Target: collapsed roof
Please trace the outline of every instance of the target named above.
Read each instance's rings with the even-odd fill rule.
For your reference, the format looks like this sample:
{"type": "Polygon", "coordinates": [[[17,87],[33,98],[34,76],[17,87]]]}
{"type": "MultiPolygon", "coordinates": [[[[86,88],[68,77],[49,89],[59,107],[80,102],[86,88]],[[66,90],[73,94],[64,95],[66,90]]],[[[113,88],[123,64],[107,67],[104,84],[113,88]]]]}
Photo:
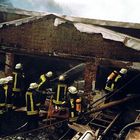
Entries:
{"type": "MultiPolygon", "coordinates": [[[[130,23],[123,23],[108,21],[97,20],[78,18],[74,17],[70,17],[58,15],[52,14],[56,17],[55,19],[54,26],[57,26],[61,24],[69,21],[70,22],[76,27],[76,29],[80,31],[81,32],[90,33],[88,34],[97,33],[101,33],[103,37],[103,38],[116,41],[121,42],[126,46],[139,51],[140,49],[139,45],[140,43],[140,39],[135,37],[130,36],[126,34],[120,33],[106,28],[105,25],[110,26],[108,25],[114,26],[118,25],[116,26],[127,28],[129,27],[134,28],[140,28],[140,24],[130,23]],[[96,24],[100,25],[104,25],[104,27],[98,26],[96,24]]],[[[25,23],[26,23],[43,18],[46,16],[48,16],[51,14],[47,14],[41,13],[39,15],[37,11],[37,13],[31,12],[23,11],[23,14],[29,14],[32,16],[24,18],[7,22],[0,23],[0,28],[2,28],[5,26],[11,26],[9,25],[19,26],[25,23]]],[[[18,14],[18,12],[22,13],[22,9],[21,11],[14,9],[18,14]]],[[[6,11],[5,7],[3,10],[1,8],[0,12],[1,11],[6,11]]],[[[9,12],[8,9],[7,12],[9,12]]]]}

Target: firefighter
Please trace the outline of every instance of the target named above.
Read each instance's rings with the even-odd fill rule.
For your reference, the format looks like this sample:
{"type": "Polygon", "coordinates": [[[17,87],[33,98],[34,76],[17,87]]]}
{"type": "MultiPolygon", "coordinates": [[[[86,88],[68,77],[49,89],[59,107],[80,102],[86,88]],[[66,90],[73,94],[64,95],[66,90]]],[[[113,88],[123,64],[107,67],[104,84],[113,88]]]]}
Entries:
{"type": "Polygon", "coordinates": [[[27,112],[28,122],[28,126],[27,128],[28,130],[37,128],[38,127],[39,115],[39,108],[41,104],[40,103],[40,94],[37,89],[38,88],[38,84],[36,83],[31,83],[26,93],[26,104],[27,112]]]}
{"type": "Polygon", "coordinates": [[[68,101],[69,113],[69,122],[73,122],[77,120],[78,116],[81,111],[81,99],[79,98],[77,88],[73,86],[69,86],[71,87],[68,87],[68,91],[69,95],[68,101]]]}
{"type": "Polygon", "coordinates": [[[42,74],[40,77],[38,84],[38,89],[41,90],[45,90],[51,88],[51,86],[50,81],[53,75],[52,71],[47,72],[46,74],[42,74]]]}
{"type": "Polygon", "coordinates": [[[56,111],[59,107],[60,110],[65,103],[66,103],[67,85],[65,80],[65,76],[64,75],[60,75],[59,78],[58,82],[55,86],[54,89],[55,94],[54,97],[53,102],[55,106],[56,111]]]}
{"type": "Polygon", "coordinates": [[[25,77],[23,71],[22,65],[23,64],[20,63],[16,64],[15,69],[15,71],[13,73],[13,86],[14,100],[13,105],[14,103],[14,108],[23,106],[25,103],[25,77]]]}
{"type": "Polygon", "coordinates": [[[6,99],[4,86],[6,82],[7,81],[3,78],[1,78],[0,81],[0,134],[2,134],[2,125],[3,119],[6,109],[6,105],[5,101],[6,99]]]}
{"type": "Polygon", "coordinates": [[[11,114],[13,114],[12,110],[13,104],[13,94],[12,87],[13,77],[11,76],[7,76],[9,77],[4,78],[5,82],[4,86],[5,94],[5,108],[6,110],[5,115],[5,119],[7,122],[8,124],[12,119],[13,115],[11,114]]]}
{"type": "MultiPolygon", "coordinates": [[[[107,98],[109,95],[109,93],[111,93],[115,91],[117,89],[118,89],[123,86],[125,82],[124,79],[127,73],[127,69],[123,68],[119,71],[120,72],[114,71],[108,76],[106,83],[105,90],[108,95],[107,98]]],[[[109,100],[106,100],[107,103],[109,100]]]]}
{"type": "Polygon", "coordinates": [[[5,87],[3,88],[5,88],[6,100],[6,107],[8,111],[11,111],[13,106],[13,98],[12,100],[13,94],[12,87],[13,77],[11,76],[9,76],[5,78],[7,82],[6,83],[5,87]]]}
{"type": "Polygon", "coordinates": [[[42,92],[42,96],[41,103],[44,104],[48,94],[47,93],[47,92],[51,92],[52,90],[50,80],[51,80],[53,75],[52,71],[47,72],[46,74],[42,74],[39,79],[38,86],[38,90],[42,92]]]}

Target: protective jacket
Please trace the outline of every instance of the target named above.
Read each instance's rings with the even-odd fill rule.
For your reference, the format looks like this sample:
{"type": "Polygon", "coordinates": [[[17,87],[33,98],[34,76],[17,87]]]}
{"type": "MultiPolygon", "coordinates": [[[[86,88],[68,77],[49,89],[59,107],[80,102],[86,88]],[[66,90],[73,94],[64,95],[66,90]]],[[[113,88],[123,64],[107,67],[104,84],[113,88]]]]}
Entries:
{"type": "Polygon", "coordinates": [[[13,94],[12,87],[12,83],[7,83],[4,88],[5,89],[6,101],[6,107],[8,108],[12,108],[13,105],[12,100],[13,94]]]}
{"type": "Polygon", "coordinates": [[[16,92],[21,92],[25,90],[25,77],[22,71],[20,70],[15,70],[17,71],[13,72],[13,91],[16,92]]]}
{"type": "Polygon", "coordinates": [[[38,90],[44,90],[50,88],[51,88],[50,82],[50,78],[45,76],[45,74],[42,74],[39,79],[38,86],[38,90]]]}
{"type": "Polygon", "coordinates": [[[40,102],[41,94],[35,89],[28,89],[28,91],[26,93],[26,103],[27,111],[27,115],[35,115],[39,114],[39,110],[40,102]]]}
{"type": "Polygon", "coordinates": [[[0,115],[1,115],[5,112],[6,102],[6,97],[4,88],[1,84],[0,86],[0,115]]]}
{"type": "Polygon", "coordinates": [[[68,100],[69,116],[69,121],[72,122],[76,121],[78,117],[78,111],[76,109],[76,100],[80,98],[79,97],[77,94],[73,94],[69,93],[68,100]]]}
{"type": "Polygon", "coordinates": [[[114,89],[118,87],[118,82],[122,77],[122,75],[118,73],[116,74],[115,75],[113,79],[109,79],[106,84],[105,89],[105,90],[110,92],[114,91],[114,89]]]}
{"type": "Polygon", "coordinates": [[[55,95],[54,96],[53,103],[57,105],[62,105],[66,100],[67,87],[67,83],[66,85],[65,81],[59,81],[56,85],[55,90],[54,88],[55,95]]]}

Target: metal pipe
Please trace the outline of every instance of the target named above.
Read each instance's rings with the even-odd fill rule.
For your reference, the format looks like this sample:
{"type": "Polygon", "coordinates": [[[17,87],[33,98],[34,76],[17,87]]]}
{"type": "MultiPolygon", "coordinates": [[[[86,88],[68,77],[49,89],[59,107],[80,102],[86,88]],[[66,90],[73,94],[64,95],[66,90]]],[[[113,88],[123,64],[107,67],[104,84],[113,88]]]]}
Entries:
{"type": "Polygon", "coordinates": [[[135,128],[136,127],[140,126],[140,122],[135,122],[128,124],[120,131],[118,139],[120,140],[123,139],[123,138],[125,134],[126,133],[131,129],[135,128]]]}
{"type": "Polygon", "coordinates": [[[120,100],[110,102],[103,105],[97,108],[93,109],[92,110],[85,113],[84,115],[87,115],[97,112],[104,110],[108,108],[110,108],[114,106],[119,105],[128,101],[129,100],[136,98],[139,98],[140,96],[140,95],[136,95],[132,96],[126,97],[120,100]]]}

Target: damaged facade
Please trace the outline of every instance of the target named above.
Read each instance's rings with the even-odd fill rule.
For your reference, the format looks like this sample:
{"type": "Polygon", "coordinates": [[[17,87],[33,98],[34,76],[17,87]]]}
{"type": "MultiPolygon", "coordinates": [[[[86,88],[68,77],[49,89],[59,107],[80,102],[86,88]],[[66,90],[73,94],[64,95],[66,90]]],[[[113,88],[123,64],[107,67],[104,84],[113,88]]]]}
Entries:
{"type": "MultiPolygon", "coordinates": [[[[3,7],[0,11],[0,23],[0,54],[5,56],[5,63],[13,68],[15,61],[15,55],[23,55],[28,56],[32,55],[36,56],[40,56],[48,58],[56,58],[72,60],[81,62],[86,64],[84,71],[85,89],[86,92],[90,92],[94,90],[97,79],[100,72],[100,67],[106,67],[110,69],[117,68],[122,68],[122,67],[134,70],[140,70],[140,24],[122,23],[103,21],[86,19],[63,16],[51,14],[32,12],[24,11],[17,9],[10,9],[3,7]]],[[[13,70],[8,68],[10,67],[5,66],[5,71],[7,75],[13,70]]],[[[109,73],[106,73],[105,77],[109,73]]]]}
{"type": "MultiPolygon", "coordinates": [[[[116,32],[112,30],[106,29],[106,28],[91,24],[80,23],[77,21],[70,21],[65,19],[65,18],[50,14],[51,15],[43,15],[39,16],[32,16],[7,22],[2,22],[0,25],[1,29],[0,35],[1,45],[5,45],[0,48],[9,51],[21,53],[47,55],[62,57],[80,58],[88,62],[94,60],[93,63],[91,62],[92,65],[96,65],[95,60],[99,62],[101,58],[108,59],[112,59],[111,61],[115,60],[140,62],[139,39],[128,35],[116,32]]],[[[18,18],[20,14],[16,14],[18,18]]],[[[125,26],[125,30],[129,30],[125,26]]],[[[134,31],[137,29],[131,29],[134,31]]],[[[92,79],[91,77],[87,79],[92,79]]]]}

